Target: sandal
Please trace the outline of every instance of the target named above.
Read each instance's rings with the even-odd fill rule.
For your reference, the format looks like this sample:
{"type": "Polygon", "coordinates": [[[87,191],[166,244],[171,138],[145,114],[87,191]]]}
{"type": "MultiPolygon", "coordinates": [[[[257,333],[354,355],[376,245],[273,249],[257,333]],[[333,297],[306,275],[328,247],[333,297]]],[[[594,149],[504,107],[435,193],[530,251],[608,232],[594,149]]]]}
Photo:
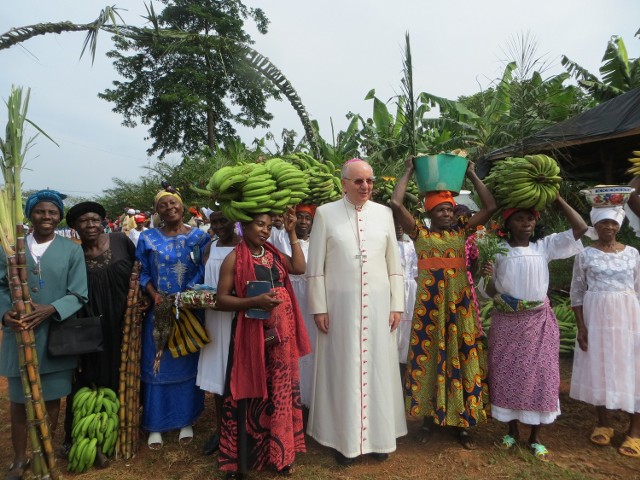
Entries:
{"type": "Polygon", "coordinates": [[[149,449],[154,450],[158,450],[162,449],[163,445],[163,442],[161,433],[157,432],[152,432],[149,434],[148,441],[148,445],[149,449]]]}
{"type": "Polygon", "coordinates": [[[30,466],[30,459],[24,460],[26,461],[16,463],[14,462],[9,466],[7,476],[4,478],[7,480],[22,480],[25,472],[30,466]],[[22,471],[18,474],[9,473],[15,470],[19,470],[22,471]]]}
{"type": "Polygon", "coordinates": [[[625,440],[618,449],[618,452],[622,455],[630,457],[636,457],[634,458],[640,457],[640,438],[635,438],[626,436],[625,440]]]}
{"type": "Polygon", "coordinates": [[[611,440],[614,435],[614,429],[609,427],[597,426],[593,430],[590,436],[590,441],[594,444],[600,446],[606,446],[610,445],[611,440]]]}
{"type": "Polygon", "coordinates": [[[464,449],[469,450],[476,450],[477,446],[472,437],[470,433],[465,429],[460,429],[457,436],[460,443],[464,449]]]}
{"type": "Polygon", "coordinates": [[[500,442],[495,442],[495,445],[499,448],[504,450],[508,450],[515,446],[517,444],[517,440],[512,436],[508,434],[507,434],[502,437],[502,438],[500,442]]]}
{"type": "Polygon", "coordinates": [[[532,454],[539,460],[543,462],[549,462],[550,460],[549,456],[549,452],[543,444],[539,443],[534,443],[529,445],[532,454]]]}
{"type": "Polygon", "coordinates": [[[193,429],[190,425],[185,427],[181,428],[179,435],[179,443],[181,446],[185,446],[191,443],[192,442],[194,433],[193,434],[193,429]]]}

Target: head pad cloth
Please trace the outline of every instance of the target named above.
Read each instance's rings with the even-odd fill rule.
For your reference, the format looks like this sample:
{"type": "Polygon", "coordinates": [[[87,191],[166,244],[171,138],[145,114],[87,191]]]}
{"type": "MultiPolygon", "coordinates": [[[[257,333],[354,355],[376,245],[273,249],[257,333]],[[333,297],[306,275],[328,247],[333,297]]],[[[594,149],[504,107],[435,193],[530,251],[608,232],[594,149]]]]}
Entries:
{"type": "Polygon", "coordinates": [[[450,203],[455,208],[456,204],[450,191],[443,190],[441,191],[437,191],[427,192],[424,199],[424,205],[425,211],[430,211],[438,205],[442,203],[450,203]]]}
{"type": "Polygon", "coordinates": [[[163,189],[158,192],[155,196],[153,202],[154,209],[156,209],[157,204],[159,200],[163,197],[167,195],[173,196],[175,198],[182,204],[183,204],[183,202],[182,198],[178,192],[172,187],[168,186],[167,189],[163,189]]]}
{"type": "Polygon", "coordinates": [[[531,209],[517,208],[506,208],[502,213],[503,221],[506,223],[509,218],[514,214],[520,211],[525,211],[530,213],[534,216],[536,220],[540,220],[540,213],[534,209],[530,208],[531,209]]]}
{"type": "MultiPolygon", "coordinates": [[[[592,225],[594,226],[600,221],[608,219],[616,221],[621,226],[626,215],[623,206],[616,206],[614,207],[606,207],[592,208],[590,215],[592,225]]],[[[594,240],[598,240],[599,238],[597,231],[592,227],[590,225],[585,235],[594,240]]]]}
{"type": "Polygon", "coordinates": [[[313,219],[314,216],[317,208],[315,205],[299,204],[298,206],[297,204],[295,211],[298,212],[305,212],[310,214],[313,219]]]}

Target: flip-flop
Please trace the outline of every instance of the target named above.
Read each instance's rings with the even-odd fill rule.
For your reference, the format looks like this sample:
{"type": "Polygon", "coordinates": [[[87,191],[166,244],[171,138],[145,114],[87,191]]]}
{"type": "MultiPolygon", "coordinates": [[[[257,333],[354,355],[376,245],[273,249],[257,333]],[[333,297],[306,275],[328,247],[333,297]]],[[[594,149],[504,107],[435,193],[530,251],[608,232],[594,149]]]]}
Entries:
{"type": "Polygon", "coordinates": [[[148,441],[148,445],[149,449],[154,450],[158,450],[162,449],[163,445],[163,442],[161,433],[157,432],[152,432],[149,434],[148,441]]]}
{"type": "Polygon", "coordinates": [[[517,444],[517,440],[512,436],[508,434],[507,434],[502,437],[502,438],[500,442],[495,442],[495,445],[499,448],[504,450],[508,450],[515,446],[517,444]]]}
{"type": "Polygon", "coordinates": [[[590,436],[590,441],[594,444],[600,446],[607,446],[611,443],[611,439],[614,435],[614,429],[609,427],[597,426],[593,430],[590,436]]]}
{"type": "Polygon", "coordinates": [[[618,452],[622,455],[635,458],[640,457],[640,438],[634,438],[626,436],[625,440],[618,449],[618,452]]]}
{"type": "Polygon", "coordinates": [[[529,445],[532,454],[539,460],[543,462],[549,462],[550,460],[549,456],[549,452],[545,446],[540,443],[534,443],[529,445]]]}
{"type": "Polygon", "coordinates": [[[180,429],[179,438],[179,443],[181,446],[185,446],[191,443],[193,439],[193,435],[194,435],[192,426],[187,426],[180,429]]]}

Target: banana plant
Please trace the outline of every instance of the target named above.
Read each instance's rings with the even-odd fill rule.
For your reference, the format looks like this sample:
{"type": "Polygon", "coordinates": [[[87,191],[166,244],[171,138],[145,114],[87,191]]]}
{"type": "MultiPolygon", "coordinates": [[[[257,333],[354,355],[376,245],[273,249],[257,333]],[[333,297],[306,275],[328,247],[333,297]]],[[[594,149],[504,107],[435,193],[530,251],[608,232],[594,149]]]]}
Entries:
{"type": "MultiPolygon", "coordinates": [[[[609,41],[602,59],[603,63],[599,70],[601,79],[566,56],[562,56],[561,62],[569,74],[574,77],[582,88],[592,95],[597,103],[603,102],[640,86],[640,58],[630,59],[623,39],[614,35],[609,41]]],[[[640,38],[640,30],[634,35],[640,38]]]]}

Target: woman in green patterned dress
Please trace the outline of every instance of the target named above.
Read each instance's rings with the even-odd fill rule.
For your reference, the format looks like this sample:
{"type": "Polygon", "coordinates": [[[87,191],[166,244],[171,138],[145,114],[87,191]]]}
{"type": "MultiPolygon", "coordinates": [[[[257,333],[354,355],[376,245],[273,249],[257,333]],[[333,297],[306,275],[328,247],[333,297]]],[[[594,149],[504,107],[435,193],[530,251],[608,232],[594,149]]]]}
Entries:
{"type": "Polygon", "coordinates": [[[483,207],[470,218],[454,216],[455,201],[449,191],[428,192],[423,203],[431,226],[425,227],[420,218],[416,221],[402,203],[408,182],[414,170],[413,157],[409,157],[405,163],[405,170],[393,193],[391,204],[395,217],[414,241],[418,259],[418,285],[405,378],[406,409],[409,416],[425,419],[418,439],[425,444],[430,440],[435,425],[453,427],[464,449],[474,449],[476,446],[467,429],[486,419],[486,360],[477,324],[477,313],[471,299],[471,287],[467,277],[465,258],[465,240],[478,226],[486,223],[496,209],[496,203],[492,195],[476,174],[473,165],[469,164],[467,175],[475,187],[483,207]]]}

